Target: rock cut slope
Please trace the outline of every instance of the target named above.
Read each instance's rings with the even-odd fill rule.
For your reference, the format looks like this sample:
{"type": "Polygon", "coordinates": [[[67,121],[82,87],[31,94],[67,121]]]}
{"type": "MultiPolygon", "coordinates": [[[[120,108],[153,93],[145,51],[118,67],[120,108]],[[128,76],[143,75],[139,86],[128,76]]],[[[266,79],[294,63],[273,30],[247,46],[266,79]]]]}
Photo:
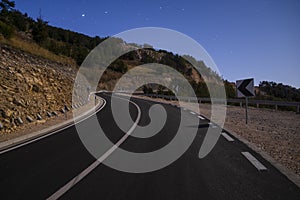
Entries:
{"type": "Polygon", "coordinates": [[[47,60],[13,48],[0,44],[0,124],[0,133],[9,133],[14,132],[22,123],[30,123],[31,119],[35,121],[39,118],[47,118],[49,113],[55,114],[54,112],[58,113],[66,106],[70,109],[72,98],[72,90],[76,69],[76,67],[47,60]]]}

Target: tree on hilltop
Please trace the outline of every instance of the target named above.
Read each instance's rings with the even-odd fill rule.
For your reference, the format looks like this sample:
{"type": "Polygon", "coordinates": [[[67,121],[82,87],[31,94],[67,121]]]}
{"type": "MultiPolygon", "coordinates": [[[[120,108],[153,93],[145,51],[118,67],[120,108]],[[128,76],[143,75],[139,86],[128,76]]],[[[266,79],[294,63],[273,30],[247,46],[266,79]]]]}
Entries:
{"type": "Polygon", "coordinates": [[[41,12],[40,10],[40,15],[37,19],[37,21],[34,26],[32,31],[33,39],[39,44],[43,43],[47,38],[48,36],[47,28],[48,22],[43,20],[42,17],[41,12]]]}
{"type": "Polygon", "coordinates": [[[5,0],[1,0],[0,5],[1,12],[6,12],[12,10],[15,6],[15,2],[13,1],[5,0]]]}

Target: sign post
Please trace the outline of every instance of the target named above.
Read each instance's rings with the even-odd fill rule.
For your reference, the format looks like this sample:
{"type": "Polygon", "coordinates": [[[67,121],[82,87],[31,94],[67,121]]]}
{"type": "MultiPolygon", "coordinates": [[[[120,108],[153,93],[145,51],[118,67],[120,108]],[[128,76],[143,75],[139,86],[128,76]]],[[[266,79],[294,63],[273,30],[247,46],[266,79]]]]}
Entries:
{"type": "Polygon", "coordinates": [[[245,104],[246,103],[245,107],[246,119],[246,124],[248,124],[248,97],[245,97],[245,102],[246,100],[245,104]]]}
{"type": "Polygon", "coordinates": [[[252,78],[249,79],[239,80],[236,81],[236,86],[237,96],[238,98],[245,97],[246,105],[245,104],[246,121],[246,125],[248,122],[248,97],[252,97],[255,96],[254,89],[254,79],[252,78]]]}

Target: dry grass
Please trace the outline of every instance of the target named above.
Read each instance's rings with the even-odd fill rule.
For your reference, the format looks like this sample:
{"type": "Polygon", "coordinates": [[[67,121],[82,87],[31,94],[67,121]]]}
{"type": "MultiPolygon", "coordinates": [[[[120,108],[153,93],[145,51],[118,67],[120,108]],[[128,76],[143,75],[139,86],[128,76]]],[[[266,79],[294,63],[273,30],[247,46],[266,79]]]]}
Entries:
{"type": "Polygon", "coordinates": [[[33,42],[23,40],[18,37],[14,37],[8,40],[9,39],[6,39],[0,35],[0,43],[2,43],[13,47],[24,51],[34,55],[36,55],[46,59],[64,64],[67,64],[75,66],[76,64],[74,60],[70,58],[63,56],[57,55],[41,47],[35,43],[33,42]]]}

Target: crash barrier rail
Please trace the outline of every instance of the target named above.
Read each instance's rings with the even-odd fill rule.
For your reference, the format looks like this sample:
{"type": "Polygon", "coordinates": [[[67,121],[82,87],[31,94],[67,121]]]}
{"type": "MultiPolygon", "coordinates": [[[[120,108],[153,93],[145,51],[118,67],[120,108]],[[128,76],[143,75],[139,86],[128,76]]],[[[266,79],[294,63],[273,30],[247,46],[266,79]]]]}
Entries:
{"type": "MultiPolygon", "coordinates": [[[[176,96],[178,97],[166,95],[152,94],[138,94],[145,96],[153,98],[160,98],[168,100],[177,100],[189,102],[207,103],[211,103],[211,101],[215,102],[226,103],[226,104],[231,103],[236,103],[240,105],[240,107],[244,107],[242,106],[246,104],[245,99],[216,99],[206,98],[192,97],[188,97],[176,96]]],[[[296,107],[296,112],[300,114],[300,102],[292,102],[282,101],[262,100],[258,100],[249,98],[248,102],[250,105],[254,105],[258,108],[262,105],[270,106],[274,106],[276,111],[278,110],[278,106],[287,107],[296,107]]]]}

